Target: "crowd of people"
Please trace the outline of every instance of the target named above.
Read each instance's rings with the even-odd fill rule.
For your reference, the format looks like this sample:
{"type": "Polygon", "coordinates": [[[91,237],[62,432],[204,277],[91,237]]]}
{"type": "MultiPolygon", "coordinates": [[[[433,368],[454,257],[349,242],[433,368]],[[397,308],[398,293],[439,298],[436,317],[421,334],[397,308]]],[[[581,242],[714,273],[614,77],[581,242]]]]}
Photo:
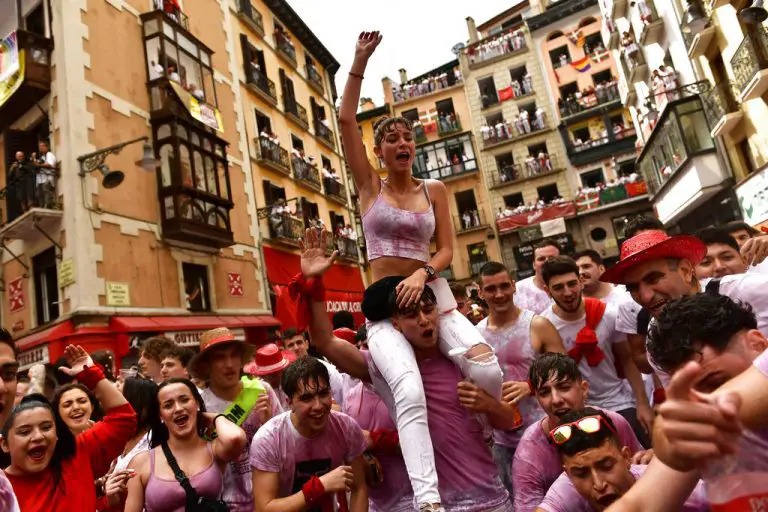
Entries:
{"type": "Polygon", "coordinates": [[[55,185],[58,174],[58,165],[56,157],[49,149],[47,142],[40,140],[37,152],[31,152],[28,157],[24,151],[17,151],[13,162],[10,167],[4,196],[15,201],[19,209],[19,213],[25,212],[34,207],[49,208],[57,208],[57,199],[55,193],[55,185]]]}
{"type": "Polygon", "coordinates": [[[557,196],[547,201],[540,197],[536,201],[532,201],[526,204],[522,202],[513,208],[512,206],[506,205],[502,208],[500,207],[496,215],[497,220],[512,216],[530,213],[550,207],[564,204],[568,202],[568,201],[560,196],[557,196]]]}
{"type": "Polygon", "coordinates": [[[565,98],[559,97],[557,102],[560,113],[564,117],[576,114],[601,104],[615,101],[620,99],[618,88],[618,79],[612,76],[611,80],[599,82],[597,85],[569,94],[565,98]]]}
{"type": "Polygon", "coordinates": [[[505,55],[514,51],[517,51],[527,46],[525,35],[522,29],[511,30],[501,34],[485,39],[477,44],[473,45],[468,48],[467,53],[470,64],[474,64],[505,55]]]}
{"type": "Polygon", "coordinates": [[[520,109],[518,113],[509,122],[501,118],[494,124],[492,124],[486,119],[480,129],[480,131],[485,145],[495,144],[502,141],[515,137],[523,136],[546,128],[546,110],[542,107],[538,107],[532,112],[525,109],[520,109]]]}
{"type": "Polygon", "coordinates": [[[397,85],[393,85],[392,90],[393,99],[395,103],[399,103],[408,100],[426,95],[462,83],[462,75],[460,70],[457,66],[450,73],[447,71],[437,74],[429,76],[417,81],[411,81],[397,85]]]}

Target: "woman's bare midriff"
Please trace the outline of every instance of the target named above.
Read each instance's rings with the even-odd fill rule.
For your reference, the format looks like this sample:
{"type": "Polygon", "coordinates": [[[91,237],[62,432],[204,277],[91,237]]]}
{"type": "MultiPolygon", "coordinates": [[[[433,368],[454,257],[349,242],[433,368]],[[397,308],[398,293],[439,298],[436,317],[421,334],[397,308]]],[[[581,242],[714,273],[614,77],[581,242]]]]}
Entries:
{"type": "Polygon", "coordinates": [[[424,267],[425,263],[421,261],[407,258],[385,256],[376,259],[370,262],[372,272],[374,281],[377,281],[385,277],[394,276],[399,276],[408,277],[420,268],[424,267]]]}

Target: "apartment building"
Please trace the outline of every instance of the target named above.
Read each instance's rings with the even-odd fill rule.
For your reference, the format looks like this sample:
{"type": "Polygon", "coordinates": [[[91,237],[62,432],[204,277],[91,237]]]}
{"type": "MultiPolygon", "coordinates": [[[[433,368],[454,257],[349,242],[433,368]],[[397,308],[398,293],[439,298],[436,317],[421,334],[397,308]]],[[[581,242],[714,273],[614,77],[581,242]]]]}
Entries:
{"type": "MultiPolygon", "coordinates": [[[[256,344],[267,340],[283,319],[279,304],[289,274],[299,268],[296,244],[278,240],[273,228],[286,225],[298,232],[293,222],[269,224],[273,201],[285,199],[294,216],[302,222],[321,218],[330,226],[335,212],[337,222],[351,222],[346,188],[324,181],[321,166],[336,169],[342,184],[345,176],[333,106],[333,76],[339,65],[284,0],[241,2],[187,1],[182,3],[142,0],[95,0],[74,8],[65,1],[4,2],[0,22],[9,64],[0,74],[0,150],[2,154],[2,277],[2,320],[18,341],[22,365],[57,360],[67,343],[80,343],[90,350],[109,349],[123,365],[135,360],[137,343],[150,335],[166,334],[185,346],[196,347],[201,330],[227,325],[237,337],[256,344]],[[304,165],[290,159],[296,148],[301,149],[304,165]],[[257,138],[268,131],[268,144],[257,138]]],[[[347,263],[338,265],[328,309],[359,299],[362,283],[356,257],[350,247],[347,263]]]]}
{"type": "Polygon", "coordinates": [[[603,27],[604,40],[620,55],[624,104],[630,107],[640,141],[637,165],[646,178],[651,202],[660,219],[671,228],[690,231],[740,218],[756,225],[768,219],[768,212],[760,199],[766,183],[763,168],[767,160],[761,128],[765,122],[766,106],[762,97],[768,85],[761,77],[766,66],[765,25],[737,14],[750,2],[658,0],[632,2],[609,0],[601,3],[601,9],[608,22],[603,27]]]}
{"type": "Polygon", "coordinates": [[[651,211],[645,181],[636,171],[635,156],[636,131],[629,110],[623,106],[619,92],[619,76],[616,62],[603,41],[601,31],[603,24],[598,0],[565,0],[550,5],[539,14],[526,20],[542,69],[559,132],[565,145],[571,186],[576,192],[574,196],[579,233],[584,245],[598,251],[608,262],[618,258],[619,248],[624,239],[624,225],[632,216],[651,211]]]}
{"type": "Polygon", "coordinates": [[[558,133],[538,55],[523,19],[537,12],[538,6],[533,6],[526,0],[478,26],[471,17],[467,18],[469,42],[459,55],[473,131],[479,147],[480,162],[496,222],[502,259],[510,268],[517,269],[519,278],[532,274],[532,246],[544,236],[557,235],[568,249],[572,249],[575,243],[565,219],[574,216],[573,193],[567,177],[567,156],[562,139],[558,133]],[[537,203],[548,207],[536,208],[537,203]]]}

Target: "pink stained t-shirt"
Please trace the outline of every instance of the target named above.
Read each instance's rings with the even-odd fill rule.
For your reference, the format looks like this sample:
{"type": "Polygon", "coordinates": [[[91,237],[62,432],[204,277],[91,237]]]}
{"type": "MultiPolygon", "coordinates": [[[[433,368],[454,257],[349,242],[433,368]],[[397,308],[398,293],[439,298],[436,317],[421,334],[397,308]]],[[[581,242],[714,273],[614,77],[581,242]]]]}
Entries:
{"type": "MultiPolygon", "coordinates": [[[[224,485],[221,499],[229,505],[231,512],[252,512],[254,508],[252,488],[252,481],[251,466],[249,462],[249,453],[250,443],[258,429],[262,426],[257,414],[253,413],[243,422],[242,427],[246,433],[248,441],[239,457],[227,465],[224,475],[224,485]]],[[[205,388],[201,394],[207,411],[218,414],[225,412],[232,402],[221,399],[212,392],[210,388],[205,388]]],[[[273,417],[283,412],[280,399],[271,386],[266,381],[261,381],[270,396],[273,417]]]]}
{"type": "MultiPolygon", "coordinates": [[[[547,512],[594,512],[594,508],[590,506],[589,502],[579,494],[566,474],[562,473],[551,487],[545,498],[537,507],[547,512]]],[[[706,512],[711,510],[703,484],[700,480],[696,487],[679,512],[706,512]]],[[[641,478],[647,467],[646,465],[631,465],[630,470],[636,480],[641,478]]]]}
{"type": "MultiPolygon", "coordinates": [[[[476,416],[467,412],[459,403],[457,385],[464,378],[454,363],[441,355],[418,361],[426,398],[428,422],[433,447],[438,478],[438,489],[445,512],[513,512],[511,500],[501,481],[489,448],[484,440],[483,429],[476,416]]],[[[373,380],[378,381],[377,390],[383,379],[373,363],[369,359],[369,370],[373,380]]]]}
{"type": "MultiPolygon", "coordinates": [[[[528,427],[525,431],[515,453],[513,465],[514,497],[515,512],[533,512],[543,500],[549,488],[558,478],[563,471],[563,467],[556,449],[549,441],[548,435],[542,430],[543,419],[528,427]]],[[[615,424],[622,445],[629,447],[633,454],[644,449],[640,444],[628,422],[619,414],[612,411],[603,410],[615,424]]]]}
{"type": "MultiPolygon", "coordinates": [[[[376,487],[369,487],[369,512],[414,512],[414,499],[409,477],[402,454],[398,452],[389,454],[374,454],[381,465],[383,474],[383,483],[376,487]]],[[[344,397],[343,412],[356,420],[361,428],[368,431],[383,430],[396,431],[396,425],[390,416],[386,405],[382,400],[368,384],[358,381],[357,385],[347,390],[344,397]]]]}
{"type": "Polygon", "coordinates": [[[345,414],[331,410],[324,432],[314,438],[306,438],[299,433],[291,421],[292,411],[286,411],[270,420],[258,430],[250,446],[250,466],[256,470],[279,474],[279,497],[287,497],[301,491],[302,486],[313,476],[321,476],[342,465],[349,464],[367,449],[367,443],[360,428],[354,420],[345,414]]]}
{"type": "Polygon", "coordinates": [[[551,298],[545,290],[539,288],[534,281],[535,275],[516,282],[516,290],[513,301],[515,305],[524,310],[532,311],[534,314],[541,315],[553,302],[551,298]]]}
{"type": "MultiPolygon", "coordinates": [[[[522,310],[516,322],[505,328],[497,330],[488,329],[488,318],[478,323],[477,328],[487,343],[494,349],[503,373],[503,380],[524,382],[528,380],[530,366],[537,355],[531,343],[531,324],[535,314],[530,311],[522,310]]],[[[529,396],[522,399],[517,403],[522,417],[522,424],[520,428],[513,431],[494,430],[494,442],[502,446],[513,448],[517,446],[523,433],[527,427],[543,416],[544,412],[534,398],[529,396]]]]}

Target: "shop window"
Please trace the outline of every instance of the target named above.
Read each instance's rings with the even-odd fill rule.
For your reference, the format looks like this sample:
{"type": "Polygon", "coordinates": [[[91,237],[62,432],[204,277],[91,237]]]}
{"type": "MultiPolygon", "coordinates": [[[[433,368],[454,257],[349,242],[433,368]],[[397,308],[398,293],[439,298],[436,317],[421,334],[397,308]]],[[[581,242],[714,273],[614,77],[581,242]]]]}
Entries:
{"type": "Polygon", "coordinates": [[[208,266],[186,263],[182,263],[182,270],[185,290],[186,306],[187,310],[194,312],[202,312],[211,310],[208,279],[208,266]]]}
{"type": "Polygon", "coordinates": [[[548,185],[537,187],[538,198],[542,200],[546,203],[550,203],[552,201],[556,198],[560,197],[558,188],[556,184],[552,184],[548,185]]]}
{"type": "Polygon", "coordinates": [[[57,271],[57,261],[54,247],[50,248],[35,256],[32,259],[35,295],[37,325],[44,325],[54,320],[59,317],[59,291],[57,271]]]}
{"type": "Polygon", "coordinates": [[[499,103],[498,96],[493,76],[481,79],[477,82],[483,109],[499,103]]]}
{"type": "Polygon", "coordinates": [[[513,209],[524,204],[524,198],[521,192],[510,194],[503,196],[504,204],[509,207],[513,209]]]}
{"type": "Polygon", "coordinates": [[[567,45],[562,46],[549,51],[550,58],[553,68],[556,69],[566,65],[571,62],[571,57],[567,45]]]}
{"type": "Polygon", "coordinates": [[[595,169],[580,174],[581,182],[583,187],[596,188],[600,184],[605,183],[604,175],[602,169],[595,169]]]}

